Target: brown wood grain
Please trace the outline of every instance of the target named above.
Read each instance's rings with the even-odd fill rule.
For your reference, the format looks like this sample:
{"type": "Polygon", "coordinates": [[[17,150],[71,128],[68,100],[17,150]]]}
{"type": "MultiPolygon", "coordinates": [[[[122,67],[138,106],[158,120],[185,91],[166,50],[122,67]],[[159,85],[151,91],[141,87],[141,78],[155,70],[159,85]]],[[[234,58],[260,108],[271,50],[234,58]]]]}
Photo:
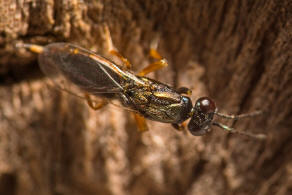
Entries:
{"type": "MultiPolygon", "coordinates": [[[[182,1],[176,0],[152,1],[153,0],[96,1],[10,0],[0,2],[0,179],[0,194],[178,194],[243,194],[267,195],[272,194],[289,194],[292,190],[291,182],[292,116],[292,5],[290,0],[225,1],[197,0],[182,1]],[[214,99],[220,110],[225,113],[243,113],[261,109],[266,113],[256,118],[240,120],[233,124],[235,129],[256,133],[265,133],[268,137],[264,142],[237,135],[230,135],[216,128],[208,135],[201,137],[194,137],[188,133],[177,132],[170,125],[156,122],[148,122],[150,131],[142,135],[138,132],[133,118],[130,113],[116,106],[110,105],[98,111],[91,110],[84,101],[57,90],[47,85],[44,77],[38,68],[35,54],[15,49],[14,45],[20,42],[42,44],[60,41],[71,42],[105,55],[105,41],[102,29],[105,23],[109,26],[114,42],[119,51],[132,62],[134,71],[140,70],[149,63],[148,51],[151,43],[158,36],[160,41],[158,51],[170,62],[168,67],[149,76],[176,87],[185,86],[193,89],[193,103],[200,96],[208,96],[214,99]]],[[[230,125],[226,120],[219,120],[230,125]]]]}

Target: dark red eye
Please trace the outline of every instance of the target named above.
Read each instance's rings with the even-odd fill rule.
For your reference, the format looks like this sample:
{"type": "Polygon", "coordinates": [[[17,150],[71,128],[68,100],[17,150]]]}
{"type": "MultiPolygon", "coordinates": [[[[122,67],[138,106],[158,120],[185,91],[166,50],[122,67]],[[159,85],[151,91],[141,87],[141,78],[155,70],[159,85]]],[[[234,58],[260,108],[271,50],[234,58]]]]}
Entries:
{"type": "Polygon", "coordinates": [[[214,113],[216,109],[216,105],[215,105],[214,101],[207,97],[202,97],[197,100],[195,105],[196,109],[197,109],[204,113],[214,113]]]}
{"type": "Polygon", "coordinates": [[[189,132],[196,136],[200,136],[205,134],[209,132],[210,130],[210,126],[212,123],[213,117],[216,110],[216,106],[214,102],[210,98],[206,97],[202,97],[197,100],[195,105],[192,110],[192,116],[190,121],[188,125],[189,132]]]}

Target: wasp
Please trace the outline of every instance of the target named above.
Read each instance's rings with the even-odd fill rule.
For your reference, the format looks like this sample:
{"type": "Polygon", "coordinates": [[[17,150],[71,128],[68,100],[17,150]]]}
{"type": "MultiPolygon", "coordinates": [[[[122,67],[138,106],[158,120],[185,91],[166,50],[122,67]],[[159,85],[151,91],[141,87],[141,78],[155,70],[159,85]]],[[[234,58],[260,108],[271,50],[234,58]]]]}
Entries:
{"type": "MultiPolygon", "coordinates": [[[[118,65],[112,61],[104,57],[93,52],[70,43],[52,43],[45,46],[41,46],[32,44],[18,44],[17,47],[26,48],[33,52],[38,53],[38,60],[40,68],[44,74],[53,79],[57,75],[62,75],[65,79],[79,88],[84,92],[84,96],[90,107],[97,110],[107,103],[101,102],[95,105],[91,100],[90,95],[112,100],[117,98],[123,106],[133,111],[138,125],[138,129],[142,131],[148,130],[145,122],[145,118],[155,121],[166,123],[170,123],[178,130],[185,128],[185,120],[190,119],[187,128],[192,135],[196,136],[200,136],[209,132],[212,125],[216,126],[231,133],[238,133],[257,138],[265,138],[261,133],[257,135],[236,130],[228,126],[214,121],[214,115],[228,119],[237,119],[247,117],[252,117],[261,113],[261,111],[257,111],[249,114],[233,115],[228,115],[219,113],[214,101],[208,97],[201,97],[193,104],[189,96],[192,91],[185,87],[177,89],[156,80],[146,77],[145,75],[161,68],[167,66],[167,62],[155,49],[151,48],[150,53],[157,61],[149,65],[138,74],[134,74],[130,69],[131,63],[119,53],[112,44],[111,37],[107,29],[107,37],[110,53],[120,58],[123,65],[118,65]]],[[[56,81],[54,81],[56,85],[61,85],[56,81]]]]}

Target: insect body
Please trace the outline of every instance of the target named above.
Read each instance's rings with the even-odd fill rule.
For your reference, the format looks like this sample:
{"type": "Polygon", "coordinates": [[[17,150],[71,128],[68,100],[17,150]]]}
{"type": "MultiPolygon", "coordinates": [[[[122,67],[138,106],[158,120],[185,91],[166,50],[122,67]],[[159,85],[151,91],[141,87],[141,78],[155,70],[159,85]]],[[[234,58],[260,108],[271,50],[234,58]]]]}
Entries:
{"type": "Polygon", "coordinates": [[[47,75],[51,77],[61,74],[68,80],[76,85],[83,90],[93,95],[102,96],[109,98],[115,98],[120,100],[124,106],[128,107],[136,111],[142,115],[152,120],[169,123],[180,123],[187,119],[192,107],[191,101],[188,97],[180,95],[172,88],[164,84],[146,77],[137,76],[126,70],[122,70],[119,66],[108,60],[91,52],[71,44],[63,43],[53,43],[43,48],[43,50],[39,55],[39,64],[42,71],[47,75]]]}
{"type": "MultiPolygon", "coordinates": [[[[143,76],[150,70],[157,69],[157,64],[153,64],[145,69],[143,74],[136,75],[111,61],[92,52],[69,43],[53,43],[44,47],[35,45],[27,44],[18,45],[18,47],[25,47],[35,52],[39,53],[38,59],[41,70],[48,76],[52,78],[58,75],[62,75],[67,80],[89,94],[110,99],[119,99],[124,106],[132,110],[142,116],[151,120],[167,123],[171,123],[175,127],[179,129],[184,121],[191,118],[187,128],[192,134],[197,136],[206,134],[209,130],[211,125],[215,125],[230,132],[238,132],[233,129],[224,125],[213,121],[214,115],[234,119],[253,116],[259,114],[259,112],[245,115],[231,116],[218,113],[214,102],[208,97],[199,98],[193,107],[191,99],[185,94],[190,91],[186,88],[181,88],[177,90],[167,85],[155,80],[143,76]]],[[[261,135],[255,135],[259,138],[264,137],[261,135]]],[[[249,136],[251,134],[240,132],[249,136]]],[[[60,83],[55,82],[56,85],[60,85],[60,83]]],[[[159,64],[163,63],[163,58],[159,64]]]]}

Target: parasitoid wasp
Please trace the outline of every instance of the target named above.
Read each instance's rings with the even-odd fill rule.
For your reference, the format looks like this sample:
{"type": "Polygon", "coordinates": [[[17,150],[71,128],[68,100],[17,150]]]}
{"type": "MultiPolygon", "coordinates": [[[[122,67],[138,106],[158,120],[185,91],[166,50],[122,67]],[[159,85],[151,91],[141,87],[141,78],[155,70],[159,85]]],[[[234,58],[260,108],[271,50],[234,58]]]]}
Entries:
{"type": "MultiPolygon", "coordinates": [[[[144,118],[165,123],[170,123],[177,129],[184,129],[184,121],[191,118],[187,126],[190,133],[195,136],[200,136],[209,132],[212,125],[216,126],[231,133],[237,133],[260,139],[264,139],[266,135],[260,134],[254,134],[237,130],[213,120],[214,116],[235,120],[240,118],[251,117],[261,114],[261,111],[256,111],[248,114],[234,115],[228,115],[219,113],[214,101],[208,97],[202,97],[197,100],[194,105],[188,95],[192,92],[187,88],[183,87],[176,89],[158,81],[144,76],[147,74],[163,67],[167,66],[167,61],[161,57],[159,53],[153,48],[150,51],[150,55],[158,60],[144,68],[140,73],[135,74],[130,71],[130,62],[119,53],[113,46],[108,28],[106,28],[107,39],[110,53],[120,58],[123,65],[118,65],[112,61],[93,52],[69,43],[52,43],[45,46],[41,46],[32,44],[16,44],[20,48],[26,48],[33,52],[38,53],[38,59],[39,65],[44,74],[53,80],[55,85],[60,86],[57,80],[52,79],[59,74],[69,82],[72,83],[83,91],[85,95],[84,97],[91,108],[98,109],[107,103],[104,101],[95,105],[89,95],[101,97],[107,99],[118,99],[124,107],[128,108],[134,112],[138,127],[142,131],[148,130],[144,118]]],[[[66,91],[70,92],[70,90],[64,89],[66,91]]]]}

